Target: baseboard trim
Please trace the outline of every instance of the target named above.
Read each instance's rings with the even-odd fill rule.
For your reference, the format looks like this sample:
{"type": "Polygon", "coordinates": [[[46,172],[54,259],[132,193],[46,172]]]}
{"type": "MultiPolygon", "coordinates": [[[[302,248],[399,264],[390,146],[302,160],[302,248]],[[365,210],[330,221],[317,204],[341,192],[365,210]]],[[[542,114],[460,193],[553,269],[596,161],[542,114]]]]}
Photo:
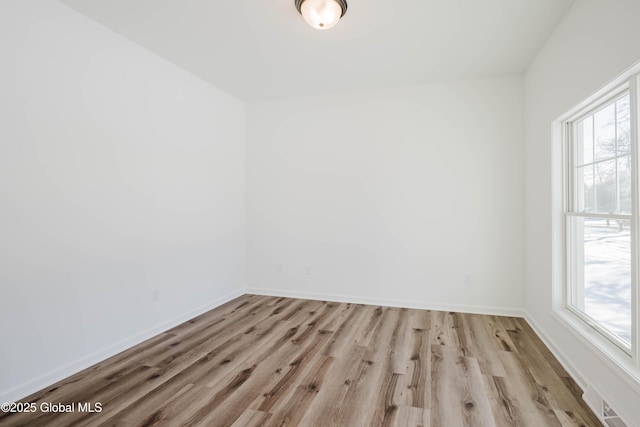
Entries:
{"type": "MultiPolygon", "coordinates": [[[[581,373],[569,360],[564,353],[555,343],[537,324],[531,315],[526,310],[524,318],[536,334],[543,342],[560,363],[563,367],[576,382],[584,392],[590,387],[594,387],[588,381],[586,376],[581,373]]],[[[585,399],[583,394],[583,400],[600,420],[604,425],[608,425],[602,417],[602,412],[601,408],[594,407],[593,402],[588,399],[585,399]]],[[[619,408],[614,407],[614,409],[622,421],[629,427],[639,427],[629,421],[629,417],[619,411],[619,408]]],[[[598,392],[608,403],[613,401],[598,392]]],[[[620,378],[628,382],[627,378],[620,378]]]]}
{"type": "Polygon", "coordinates": [[[569,361],[565,354],[559,348],[552,339],[547,336],[533,319],[528,312],[525,312],[524,319],[543,342],[564,368],[580,387],[583,391],[587,388],[588,384],[585,377],[579,372],[576,369],[569,361]]]}
{"type": "Polygon", "coordinates": [[[143,342],[165,331],[236,298],[245,294],[244,288],[225,295],[182,314],[165,321],[91,354],[41,375],[0,394],[0,402],[16,402],[36,392],[52,385],[87,368],[105,360],[119,353],[143,342]]]}
{"type": "Polygon", "coordinates": [[[318,300],[359,304],[378,305],[393,307],[409,308],[440,311],[447,311],[477,314],[494,315],[516,317],[524,317],[524,310],[500,307],[481,306],[454,304],[445,304],[422,301],[399,300],[382,298],[366,297],[347,295],[318,293],[310,292],[260,288],[247,288],[246,292],[250,294],[318,300]]]}

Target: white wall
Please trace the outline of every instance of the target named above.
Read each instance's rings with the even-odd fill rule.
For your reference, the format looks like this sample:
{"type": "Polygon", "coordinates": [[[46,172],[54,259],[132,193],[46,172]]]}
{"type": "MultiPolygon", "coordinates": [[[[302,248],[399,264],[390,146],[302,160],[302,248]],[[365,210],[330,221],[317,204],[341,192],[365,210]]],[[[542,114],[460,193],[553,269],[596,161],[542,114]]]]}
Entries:
{"type": "Polygon", "coordinates": [[[510,76],[490,79],[442,83],[399,89],[255,103],[248,105],[247,180],[247,291],[255,292],[470,311],[512,313],[523,307],[523,281],[522,78],[510,76]]]}
{"type": "Polygon", "coordinates": [[[84,17],[58,2],[47,0],[4,0],[0,6],[0,326],[0,402],[21,397],[127,346],[244,291],[244,172],[245,106],[241,102],[84,17]],[[152,302],[153,289],[159,290],[159,301],[152,302]]]}
{"type": "Polygon", "coordinates": [[[635,0],[578,0],[527,71],[525,78],[525,132],[526,136],[525,155],[525,260],[526,307],[530,319],[559,355],[571,364],[582,386],[590,385],[601,391],[626,417],[640,425],[640,385],[624,381],[615,371],[551,317],[552,307],[552,204],[551,179],[552,169],[551,122],[640,59],[640,3],[635,0]]]}

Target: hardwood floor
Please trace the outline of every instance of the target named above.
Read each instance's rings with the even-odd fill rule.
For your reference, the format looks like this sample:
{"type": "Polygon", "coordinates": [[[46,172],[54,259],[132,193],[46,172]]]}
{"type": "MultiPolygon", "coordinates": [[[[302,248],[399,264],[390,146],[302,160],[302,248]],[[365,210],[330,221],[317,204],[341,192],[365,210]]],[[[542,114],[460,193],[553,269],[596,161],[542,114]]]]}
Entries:
{"type": "Polygon", "coordinates": [[[246,295],[145,342],[27,398],[23,402],[76,404],[71,413],[0,414],[0,425],[13,426],[321,426],[417,426],[446,427],[469,426],[601,426],[580,398],[582,392],[523,319],[246,295]],[[101,403],[101,413],[81,413],[77,402],[101,403]]]}

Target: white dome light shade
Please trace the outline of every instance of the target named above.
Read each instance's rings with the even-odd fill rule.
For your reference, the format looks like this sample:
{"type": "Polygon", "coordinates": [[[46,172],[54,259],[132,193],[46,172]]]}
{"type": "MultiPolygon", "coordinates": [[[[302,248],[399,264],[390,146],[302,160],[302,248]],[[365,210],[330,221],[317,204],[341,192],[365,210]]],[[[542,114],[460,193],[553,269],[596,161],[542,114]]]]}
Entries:
{"type": "Polygon", "coordinates": [[[328,29],[336,25],[346,11],[346,2],[343,0],[297,0],[296,5],[306,22],[311,26],[317,29],[328,29]]]}

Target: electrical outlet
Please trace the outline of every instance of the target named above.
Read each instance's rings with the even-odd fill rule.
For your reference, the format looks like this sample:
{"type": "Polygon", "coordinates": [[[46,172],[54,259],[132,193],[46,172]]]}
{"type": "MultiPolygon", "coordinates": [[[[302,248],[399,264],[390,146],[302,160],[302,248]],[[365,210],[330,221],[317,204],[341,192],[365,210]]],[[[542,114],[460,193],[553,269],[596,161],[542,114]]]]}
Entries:
{"type": "Polygon", "coordinates": [[[468,274],[464,274],[463,277],[463,283],[465,286],[469,286],[471,283],[471,276],[468,274]]]}
{"type": "Polygon", "coordinates": [[[305,269],[305,274],[308,276],[312,275],[311,274],[311,268],[310,266],[306,266],[305,269]]]}
{"type": "Polygon", "coordinates": [[[160,297],[158,288],[151,291],[153,292],[152,293],[151,296],[152,302],[156,302],[159,301],[160,297]]]}

